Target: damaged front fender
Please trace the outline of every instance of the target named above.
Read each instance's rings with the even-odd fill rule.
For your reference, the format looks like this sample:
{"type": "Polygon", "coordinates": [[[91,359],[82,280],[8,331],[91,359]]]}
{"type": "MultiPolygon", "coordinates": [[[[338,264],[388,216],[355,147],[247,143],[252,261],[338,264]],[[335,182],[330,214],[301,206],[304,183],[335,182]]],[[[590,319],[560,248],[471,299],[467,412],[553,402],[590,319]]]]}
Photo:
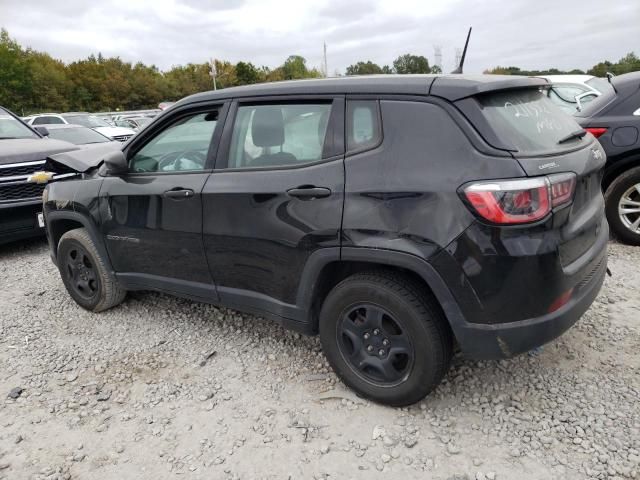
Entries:
{"type": "Polygon", "coordinates": [[[61,153],[53,155],[47,158],[45,165],[45,170],[57,173],[68,173],[70,170],[78,173],[86,173],[91,170],[98,168],[103,163],[106,156],[114,152],[114,148],[111,144],[107,143],[103,145],[97,145],[90,149],[84,149],[61,153]]]}
{"type": "Polygon", "coordinates": [[[106,144],[103,146],[96,146],[90,149],[82,149],[60,153],[47,157],[42,171],[35,172],[26,180],[31,183],[48,183],[64,179],[76,178],[82,174],[86,174],[96,170],[104,163],[104,158],[115,151],[111,144],[106,144]]]}

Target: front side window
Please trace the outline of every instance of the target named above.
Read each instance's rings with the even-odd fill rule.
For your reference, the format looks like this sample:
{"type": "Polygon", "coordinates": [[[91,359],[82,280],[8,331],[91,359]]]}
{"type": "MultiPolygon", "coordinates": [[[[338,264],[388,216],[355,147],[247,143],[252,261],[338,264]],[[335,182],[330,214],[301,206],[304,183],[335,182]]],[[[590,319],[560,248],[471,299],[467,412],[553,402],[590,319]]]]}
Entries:
{"type": "Polygon", "coordinates": [[[154,137],[129,160],[129,169],[133,172],[157,172],[196,171],[204,169],[210,144],[218,119],[218,110],[183,117],[171,124],[154,137]]]}
{"type": "Polygon", "coordinates": [[[297,103],[280,105],[244,105],[239,107],[234,124],[229,155],[228,168],[249,168],[279,166],[293,166],[322,160],[325,140],[331,108],[331,103],[302,104],[297,103]]]}
{"type": "Polygon", "coordinates": [[[378,111],[378,102],[374,100],[366,100],[364,101],[349,101],[347,105],[347,149],[349,152],[358,151],[374,147],[381,141],[381,132],[380,119],[378,111]]]}

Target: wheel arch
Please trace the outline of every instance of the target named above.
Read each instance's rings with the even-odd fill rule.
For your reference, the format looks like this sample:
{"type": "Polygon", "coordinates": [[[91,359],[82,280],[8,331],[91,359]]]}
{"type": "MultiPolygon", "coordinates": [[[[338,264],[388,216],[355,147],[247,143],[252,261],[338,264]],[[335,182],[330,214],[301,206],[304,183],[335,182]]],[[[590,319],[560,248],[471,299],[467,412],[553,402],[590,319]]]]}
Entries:
{"type": "Polygon", "coordinates": [[[323,251],[335,249],[321,249],[310,258],[303,272],[297,297],[297,304],[308,313],[308,321],[313,332],[318,333],[319,311],[322,303],[331,289],[338,283],[352,274],[371,269],[382,269],[399,271],[424,286],[435,298],[456,338],[463,333],[463,327],[466,322],[458,305],[450,291],[435,269],[426,261],[414,255],[392,250],[361,247],[343,247],[340,256],[336,257],[334,253],[323,251]]]}
{"type": "Polygon", "coordinates": [[[60,239],[65,233],[71,230],[79,228],[85,228],[88,232],[95,244],[106,266],[113,271],[104,243],[95,224],[85,216],[77,212],[69,211],[51,211],[47,213],[47,232],[51,249],[51,255],[57,264],[57,252],[60,239]]]}
{"type": "Polygon", "coordinates": [[[602,184],[602,189],[604,193],[615,180],[619,176],[627,171],[640,166],[640,152],[637,152],[623,158],[620,158],[605,168],[602,184]]]}

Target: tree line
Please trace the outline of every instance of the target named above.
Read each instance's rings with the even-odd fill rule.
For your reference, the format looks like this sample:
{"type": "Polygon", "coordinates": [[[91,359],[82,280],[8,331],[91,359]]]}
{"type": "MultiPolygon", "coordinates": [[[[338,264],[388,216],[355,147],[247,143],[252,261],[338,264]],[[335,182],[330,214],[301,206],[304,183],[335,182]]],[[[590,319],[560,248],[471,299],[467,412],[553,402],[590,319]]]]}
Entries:
{"type": "Polygon", "coordinates": [[[640,58],[635,55],[632,51],[616,62],[604,61],[597,64],[585,71],[578,69],[574,69],[567,71],[563,71],[555,68],[551,68],[547,70],[524,70],[514,66],[506,67],[497,67],[483,71],[483,73],[492,74],[522,75],[527,76],[549,75],[570,74],[583,74],[592,75],[598,77],[605,77],[607,73],[611,73],[615,75],[619,75],[640,70],[640,58]]]}
{"type": "MultiPolygon", "coordinates": [[[[40,112],[136,110],[146,108],[155,108],[161,101],[174,101],[191,94],[213,89],[210,63],[192,63],[173,67],[167,71],[161,71],[154,65],[126,62],[118,57],[105,58],[100,54],[66,64],[46,53],[23,47],[4,30],[0,29],[0,105],[22,115],[40,112]]],[[[305,57],[291,54],[279,67],[257,66],[250,62],[241,61],[236,63],[220,60],[215,60],[217,88],[223,88],[272,81],[322,77],[320,69],[308,66],[305,57]]],[[[425,56],[407,53],[399,56],[389,65],[378,65],[370,60],[357,62],[346,68],[346,75],[442,73],[437,65],[431,66],[425,56]]],[[[640,69],[640,60],[631,52],[616,63],[605,61],[599,63],[586,72],[598,76],[603,76],[608,72],[619,74],[640,69]]],[[[529,71],[514,67],[496,67],[484,73],[531,75],[571,73],[585,73],[581,70],[562,71],[555,69],[543,71],[529,71]]]]}
{"type": "MultiPolygon", "coordinates": [[[[140,62],[133,64],[116,57],[106,58],[100,54],[67,64],[51,57],[49,54],[22,47],[3,28],[0,32],[0,105],[22,115],[38,112],[91,111],[131,110],[156,107],[162,101],[174,101],[191,94],[213,89],[210,63],[175,66],[164,73],[154,65],[149,66],[140,62]]],[[[227,61],[216,60],[216,83],[219,88],[263,82],[294,79],[321,77],[319,69],[308,67],[304,58],[297,55],[291,55],[278,68],[257,67],[250,62],[238,62],[234,64],[227,61]]]]}
{"type": "MultiPolygon", "coordinates": [[[[155,65],[127,62],[117,57],[106,58],[100,54],[66,64],[45,53],[23,47],[2,28],[0,32],[0,105],[23,115],[40,112],[131,110],[156,107],[161,101],[174,101],[194,93],[213,89],[210,63],[192,63],[174,67],[162,73],[155,65]]],[[[215,60],[217,89],[272,81],[322,77],[322,72],[314,67],[308,67],[306,59],[298,55],[291,55],[278,67],[257,66],[250,62],[241,61],[236,63],[220,60],[215,60]]],[[[406,54],[400,56],[393,62],[393,66],[379,66],[370,61],[357,63],[348,67],[346,75],[356,75],[386,73],[406,74],[411,73],[439,73],[437,67],[430,67],[426,56],[406,54]]]]}

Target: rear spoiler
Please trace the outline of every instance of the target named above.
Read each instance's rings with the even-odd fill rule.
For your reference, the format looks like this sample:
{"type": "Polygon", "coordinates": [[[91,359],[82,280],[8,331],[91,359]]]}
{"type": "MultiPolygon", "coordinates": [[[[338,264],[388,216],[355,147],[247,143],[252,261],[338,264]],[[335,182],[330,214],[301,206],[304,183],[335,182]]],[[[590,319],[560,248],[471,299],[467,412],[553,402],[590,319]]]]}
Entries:
{"type": "Polygon", "coordinates": [[[452,74],[435,77],[430,87],[429,94],[444,98],[452,102],[477,95],[486,93],[517,89],[532,88],[540,89],[549,85],[546,79],[535,77],[531,77],[504,75],[463,75],[452,74]]]}

